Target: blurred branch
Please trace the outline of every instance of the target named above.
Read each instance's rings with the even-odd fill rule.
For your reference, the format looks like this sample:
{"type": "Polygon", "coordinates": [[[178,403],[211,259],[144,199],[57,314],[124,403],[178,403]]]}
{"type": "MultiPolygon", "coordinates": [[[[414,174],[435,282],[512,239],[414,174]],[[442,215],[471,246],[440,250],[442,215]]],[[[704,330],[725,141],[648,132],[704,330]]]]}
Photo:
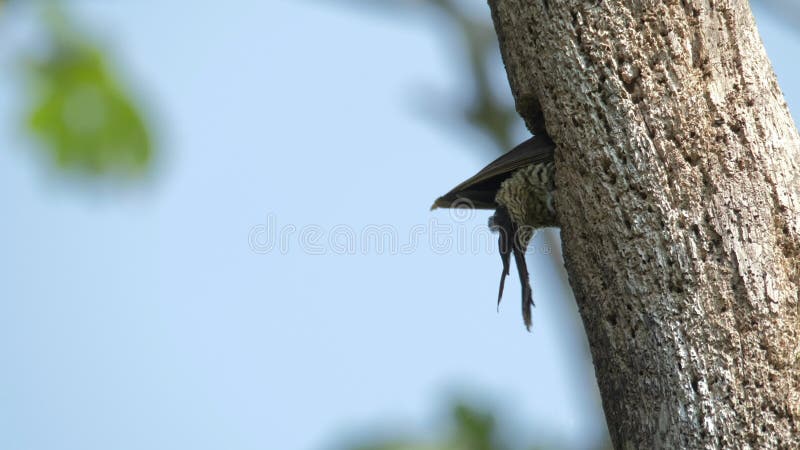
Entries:
{"type": "Polygon", "coordinates": [[[753,0],[753,2],[764,6],[774,14],[779,19],[784,21],[793,31],[798,32],[800,31],[800,2],[797,0],[753,0]]]}
{"type": "Polygon", "coordinates": [[[477,129],[491,139],[497,152],[505,152],[516,144],[513,129],[521,120],[515,111],[510,94],[504,91],[496,92],[491,83],[492,73],[498,72],[499,49],[493,27],[488,20],[475,19],[465,12],[464,8],[457,6],[456,0],[350,0],[346,2],[367,9],[372,8],[384,12],[418,14],[421,9],[434,12],[449,24],[462,43],[459,47],[465,51],[462,60],[463,67],[457,73],[470,77],[471,90],[459,93],[459,100],[448,106],[453,112],[447,116],[456,117],[468,129],[477,129]]]}
{"type": "Polygon", "coordinates": [[[480,22],[472,19],[454,4],[452,0],[430,0],[429,3],[436,7],[451,21],[456,25],[468,54],[469,70],[463,71],[470,75],[473,88],[470,104],[463,108],[462,114],[465,121],[474,127],[483,131],[491,137],[500,151],[505,152],[517,143],[513,141],[512,127],[519,117],[509,104],[498,100],[498,95],[493,91],[490,81],[490,73],[498,68],[496,64],[499,59],[499,48],[493,27],[486,22],[480,22]]]}

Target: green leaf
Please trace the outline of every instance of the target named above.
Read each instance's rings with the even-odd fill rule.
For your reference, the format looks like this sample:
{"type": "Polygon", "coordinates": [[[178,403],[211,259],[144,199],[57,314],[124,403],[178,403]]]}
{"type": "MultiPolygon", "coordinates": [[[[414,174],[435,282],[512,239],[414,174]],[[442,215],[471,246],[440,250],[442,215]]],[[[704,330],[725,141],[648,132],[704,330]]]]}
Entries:
{"type": "Polygon", "coordinates": [[[142,115],[109,66],[103,53],[75,28],[59,11],[51,10],[45,23],[48,28],[48,49],[44,56],[30,61],[26,68],[32,83],[32,98],[27,122],[29,130],[41,141],[59,167],[96,175],[107,174],[135,175],[143,173],[149,166],[153,152],[153,143],[142,115]]]}

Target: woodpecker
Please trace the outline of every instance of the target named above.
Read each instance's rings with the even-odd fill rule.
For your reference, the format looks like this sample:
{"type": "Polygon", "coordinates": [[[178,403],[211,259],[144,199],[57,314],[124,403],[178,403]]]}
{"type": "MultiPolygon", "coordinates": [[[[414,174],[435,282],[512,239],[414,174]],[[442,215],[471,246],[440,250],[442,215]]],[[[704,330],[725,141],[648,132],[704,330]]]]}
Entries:
{"type": "Polygon", "coordinates": [[[442,208],[467,207],[479,209],[495,209],[495,213],[489,220],[489,228],[499,234],[498,244],[502,263],[502,271],[497,302],[499,306],[503,293],[505,280],[509,273],[510,259],[513,253],[519,275],[522,291],[522,313],[525,326],[529,331],[531,326],[531,309],[534,305],[525,258],[525,251],[537,228],[559,227],[553,202],[554,182],[554,167],[553,158],[555,145],[547,134],[539,134],[529,139],[503,155],[435,201],[431,209],[442,208]]]}

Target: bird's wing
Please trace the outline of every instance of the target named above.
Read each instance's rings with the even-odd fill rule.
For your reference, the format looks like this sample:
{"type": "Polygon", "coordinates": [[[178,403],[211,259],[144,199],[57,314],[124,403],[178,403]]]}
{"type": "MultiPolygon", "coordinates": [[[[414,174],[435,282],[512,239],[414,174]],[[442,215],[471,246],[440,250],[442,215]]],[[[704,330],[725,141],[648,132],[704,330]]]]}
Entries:
{"type": "Polygon", "coordinates": [[[547,135],[541,134],[527,140],[492,162],[472,177],[463,182],[435,201],[431,209],[452,207],[455,202],[459,206],[459,200],[463,201],[463,206],[470,206],[480,209],[493,209],[497,207],[494,197],[502,182],[515,171],[530,164],[541,163],[552,161],[555,145],[547,135]]]}

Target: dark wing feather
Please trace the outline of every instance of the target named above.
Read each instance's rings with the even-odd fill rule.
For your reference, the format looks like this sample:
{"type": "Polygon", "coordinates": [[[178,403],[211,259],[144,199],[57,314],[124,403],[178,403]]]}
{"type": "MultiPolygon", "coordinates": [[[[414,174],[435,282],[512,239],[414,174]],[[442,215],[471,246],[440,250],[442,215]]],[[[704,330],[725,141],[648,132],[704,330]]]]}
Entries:
{"type": "Polygon", "coordinates": [[[493,209],[497,207],[494,198],[502,182],[515,171],[530,164],[552,161],[555,145],[547,135],[541,134],[527,140],[492,162],[472,177],[463,182],[435,201],[431,209],[451,207],[458,199],[463,199],[466,206],[470,204],[476,208],[483,209],[493,209]]]}

